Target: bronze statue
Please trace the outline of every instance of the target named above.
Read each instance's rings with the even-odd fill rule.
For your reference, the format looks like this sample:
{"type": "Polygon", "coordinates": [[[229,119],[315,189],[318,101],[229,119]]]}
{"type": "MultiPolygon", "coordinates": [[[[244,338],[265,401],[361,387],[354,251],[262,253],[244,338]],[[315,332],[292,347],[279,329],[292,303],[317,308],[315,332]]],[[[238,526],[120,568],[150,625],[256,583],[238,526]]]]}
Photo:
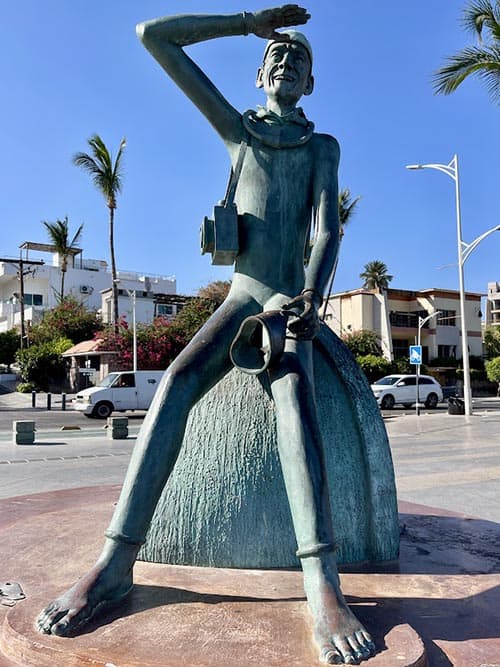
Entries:
{"type": "Polygon", "coordinates": [[[238,244],[233,281],[227,299],[167,370],[140,432],[119,501],[106,536],[105,547],[95,566],[66,593],[52,603],[38,617],[40,631],[63,636],[75,633],[102,604],[123,598],[132,588],[132,570],[139,548],[143,543],[155,506],[176,461],[190,408],[231,369],[230,347],[244,319],[271,310],[291,310],[298,315],[290,318],[283,355],[267,369],[276,409],[279,451],[304,577],[304,585],[314,624],[320,660],[332,664],[355,664],[376,652],[370,636],[349,609],[340,590],[331,517],[324,473],[322,443],[318,426],[312,378],[312,341],[319,328],[318,310],[338,252],[339,232],[337,173],[340,147],[332,136],[317,133],[297,104],[301,96],[313,93],[312,50],[305,36],[295,30],[275,31],[306,23],[311,16],[296,4],[278,8],[231,15],[184,15],[151,20],[138,26],[138,36],[166,72],[200,110],[225,142],[234,170],[240,172],[234,198],[238,213],[238,244]],[[226,99],[184,51],[184,46],[210,39],[251,33],[268,40],[256,83],[267,95],[266,107],[240,114],[226,99]],[[311,223],[315,230],[308,268],[304,271],[304,255],[309,245],[311,223]]]}

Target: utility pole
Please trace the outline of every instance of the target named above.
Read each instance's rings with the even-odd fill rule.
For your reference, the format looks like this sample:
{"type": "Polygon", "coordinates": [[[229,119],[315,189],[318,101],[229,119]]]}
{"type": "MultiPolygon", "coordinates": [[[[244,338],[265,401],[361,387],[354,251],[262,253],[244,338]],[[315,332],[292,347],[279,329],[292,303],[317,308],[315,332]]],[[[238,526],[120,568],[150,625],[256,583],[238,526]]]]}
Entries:
{"type": "Polygon", "coordinates": [[[19,294],[21,327],[21,335],[20,346],[23,350],[26,337],[26,333],[24,303],[25,294],[24,293],[24,276],[30,274],[34,274],[34,269],[30,268],[33,265],[42,265],[46,262],[42,260],[24,260],[21,255],[20,259],[4,258],[0,258],[0,262],[8,263],[16,267],[17,275],[20,282],[20,290],[19,294]]]}

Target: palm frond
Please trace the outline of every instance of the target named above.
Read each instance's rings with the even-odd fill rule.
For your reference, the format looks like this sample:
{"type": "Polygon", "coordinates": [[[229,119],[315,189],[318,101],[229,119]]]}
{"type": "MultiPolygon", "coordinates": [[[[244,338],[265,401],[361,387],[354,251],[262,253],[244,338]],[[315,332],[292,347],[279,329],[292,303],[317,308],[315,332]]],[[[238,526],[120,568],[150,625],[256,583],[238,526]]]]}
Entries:
{"type": "Polygon", "coordinates": [[[364,271],[360,274],[360,278],[364,281],[362,286],[368,289],[387,289],[389,284],[393,279],[392,275],[388,274],[388,269],[385,263],[379,260],[374,260],[365,264],[364,271]]]}
{"type": "Polygon", "coordinates": [[[81,237],[83,226],[83,224],[80,225],[73,237],[71,241],[69,241],[69,226],[68,215],[62,220],[58,219],[54,222],[42,221],[48,233],[49,238],[52,244],[60,255],[67,255],[70,249],[77,246],[81,237]]]}
{"type": "Polygon", "coordinates": [[[113,171],[113,178],[115,182],[116,192],[121,192],[122,187],[123,169],[122,159],[123,157],[123,152],[126,146],[126,142],[125,138],[122,138],[119,147],[115,160],[113,171]]]}
{"type": "Polygon", "coordinates": [[[95,186],[103,194],[107,201],[109,206],[116,207],[116,194],[121,192],[123,175],[122,168],[122,161],[123,151],[126,144],[125,139],[121,140],[117,155],[114,164],[111,154],[100,136],[94,133],[88,140],[88,144],[90,148],[90,153],[79,152],[74,155],[73,162],[76,166],[80,167],[90,175],[95,186]]]}
{"type": "Polygon", "coordinates": [[[434,88],[436,93],[447,94],[453,93],[467,77],[476,74],[490,82],[490,93],[494,99],[499,97],[500,91],[498,84],[498,78],[500,74],[500,48],[495,47],[491,48],[468,47],[448,59],[448,64],[438,70],[434,76],[434,88]]]}
{"type": "Polygon", "coordinates": [[[71,248],[76,247],[78,246],[81,239],[81,238],[84,225],[83,222],[78,228],[69,244],[70,249],[71,248]]]}
{"type": "Polygon", "coordinates": [[[358,196],[353,199],[349,188],[343,188],[339,193],[339,217],[341,228],[347,225],[350,221],[355,211],[357,205],[362,196],[358,196]]]}
{"type": "Polygon", "coordinates": [[[500,2],[493,3],[488,0],[474,0],[464,11],[462,22],[465,29],[477,35],[481,41],[484,29],[487,28],[495,39],[500,39],[500,2]]]}

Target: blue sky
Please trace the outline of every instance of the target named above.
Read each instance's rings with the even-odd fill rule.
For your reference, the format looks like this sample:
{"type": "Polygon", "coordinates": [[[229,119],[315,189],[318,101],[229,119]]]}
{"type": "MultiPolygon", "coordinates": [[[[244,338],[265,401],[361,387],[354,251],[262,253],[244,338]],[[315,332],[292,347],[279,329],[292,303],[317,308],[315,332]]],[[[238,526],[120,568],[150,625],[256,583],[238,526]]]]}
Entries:
{"type": "MultiPolygon", "coordinates": [[[[135,23],[169,13],[250,11],[270,5],[246,0],[245,4],[221,0],[160,2],[156,0],[23,0],[3,4],[1,107],[0,216],[0,256],[15,256],[22,241],[48,241],[41,221],[69,217],[71,230],[84,223],[83,247],[85,257],[108,259],[107,212],[104,201],[85,174],[71,164],[72,154],[86,148],[86,139],[97,132],[114,151],[123,135],[127,138],[124,186],[116,214],[116,253],[119,268],[176,277],[180,293],[192,293],[209,281],[230,277],[229,269],[211,266],[209,258],[199,254],[199,223],[224,192],[229,164],[222,144],[200,113],[183,97],[135,37],[135,23]]],[[[403,289],[458,288],[454,190],[453,181],[437,171],[409,172],[403,167],[410,163],[448,163],[455,152],[459,155],[464,240],[469,241],[500,222],[497,201],[500,151],[499,112],[477,80],[469,80],[452,97],[434,96],[431,84],[432,72],[450,55],[473,40],[459,25],[464,2],[341,0],[313,0],[305,4],[313,17],[304,30],[314,46],[316,91],[303,101],[303,108],[318,130],[336,135],[343,149],[339,183],[362,197],[357,214],[345,232],[334,292],[361,286],[359,275],[368,260],[384,260],[394,278],[392,286],[403,289]]],[[[262,93],[253,86],[263,47],[261,39],[251,36],[220,39],[190,48],[190,53],[236,107],[243,110],[263,102],[262,93]]],[[[499,280],[500,234],[493,234],[472,254],[465,267],[466,290],[485,293],[488,281],[499,280]]]]}

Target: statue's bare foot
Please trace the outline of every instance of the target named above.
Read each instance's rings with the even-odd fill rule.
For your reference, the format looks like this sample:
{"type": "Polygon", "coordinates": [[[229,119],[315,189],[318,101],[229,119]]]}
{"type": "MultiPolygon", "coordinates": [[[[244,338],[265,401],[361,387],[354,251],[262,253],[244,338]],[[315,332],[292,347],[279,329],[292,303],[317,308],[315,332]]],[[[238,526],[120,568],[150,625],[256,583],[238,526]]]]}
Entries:
{"type": "Polygon", "coordinates": [[[375,655],[375,646],[370,635],[352,613],[347,605],[340,589],[336,566],[333,554],[328,554],[324,556],[310,557],[302,561],[304,573],[304,584],[309,606],[314,619],[314,635],[319,648],[319,657],[322,662],[330,664],[357,664],[361,661],[375,655]]]}
{"type": "Polygon", "coordinates": [[[132,569],[138,548],[127,545],[119,545],[114,554],[110,556],[105,551],[99,560],[89,572],[80,579],[67,591],[48,605],[39,615],[36,622],[38,630],[43,633],[64,636],[72,635],[78,632],[94,615],[98,609],[105,605],[118,602],[129,593],[133,585],[132,576],[132,569]]]}

